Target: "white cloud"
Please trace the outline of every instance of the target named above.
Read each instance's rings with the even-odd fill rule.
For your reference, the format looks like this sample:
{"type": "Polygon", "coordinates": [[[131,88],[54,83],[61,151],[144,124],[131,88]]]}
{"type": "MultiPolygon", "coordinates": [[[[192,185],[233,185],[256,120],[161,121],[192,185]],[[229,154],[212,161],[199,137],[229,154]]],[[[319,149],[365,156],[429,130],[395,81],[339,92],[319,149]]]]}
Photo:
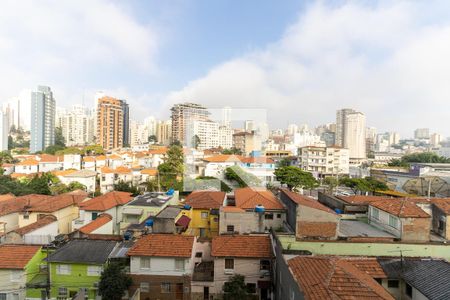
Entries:
{"type": "Polygon", "coordinates": [[[91,1],[53,1],[49,0],[35,1],[21,1],[7,0],[0,3],[0,80],[2,87],[0,91],[0,100],[16,95],[24,88],[32,88],[38,84],[47,84],[58,90],[57,99],[60,104],[71,104],[64,99],[72,97],[74,92],[80,94],[84,87],[92,87],[92,81],[105,82],[114,77],[112,72],[131,72],[150,74],[156,69],[155,58],[158,47],[158,37],[154,30],[147,25],[138,23],[133,17],[117,4],[101,0],[91,1]]]}
{"type": "Polygon", "coordinates": [[[181,90],[172,92],[167,96],[165,105],[186,100],[200,102],[212,108],[225,106],[268,108],[270,123],[282,127],[291,122],[316,124],[334,121],[335,109],[343,107],[354,107],[366,113],[370,125],[376,126],[381,130],[397,130],[406,135],[411,135],[413,129],[423,126],[450,136],[448,117],[450,113],[450,72],[450,18],[441,12],[446,2],[435,2],[425,5],[414,2],[384,2],[371,6],[350,2],[344,5],[331,7],[323,4],[314,4],[298,17],[298,21],[288,28],[280,40],[262,49],[224,63],[213,68],[203,77],[189,83],[181,90]]]}

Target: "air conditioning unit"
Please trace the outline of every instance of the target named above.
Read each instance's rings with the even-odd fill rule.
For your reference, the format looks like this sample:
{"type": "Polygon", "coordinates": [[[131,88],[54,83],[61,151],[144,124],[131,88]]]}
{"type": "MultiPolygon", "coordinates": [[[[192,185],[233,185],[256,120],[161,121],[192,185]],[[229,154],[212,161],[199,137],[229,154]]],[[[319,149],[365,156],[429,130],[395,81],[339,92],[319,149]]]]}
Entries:
{"type": "Polygon", "coordinates": [[[232,269],[225,269],[224,272],[224,274],[229,275],[233,275],[234,274],[234,270],[232,269]]]}

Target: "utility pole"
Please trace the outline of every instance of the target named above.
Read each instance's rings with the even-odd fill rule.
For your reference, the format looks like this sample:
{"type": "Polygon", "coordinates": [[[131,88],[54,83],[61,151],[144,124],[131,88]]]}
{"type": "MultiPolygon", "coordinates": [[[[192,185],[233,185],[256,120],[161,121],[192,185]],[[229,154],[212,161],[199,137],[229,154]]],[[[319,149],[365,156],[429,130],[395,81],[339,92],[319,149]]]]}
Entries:
{"type": "Polygon", "coordinates": [[[50,272],[51,274],[49,259],[49,246],[47,243],[46,248],[46,256],[47,274],[47,278],[46,289],[47,299],[51,299],[51,298],[50,291],[51,293],[50,286],[50,272]]]}

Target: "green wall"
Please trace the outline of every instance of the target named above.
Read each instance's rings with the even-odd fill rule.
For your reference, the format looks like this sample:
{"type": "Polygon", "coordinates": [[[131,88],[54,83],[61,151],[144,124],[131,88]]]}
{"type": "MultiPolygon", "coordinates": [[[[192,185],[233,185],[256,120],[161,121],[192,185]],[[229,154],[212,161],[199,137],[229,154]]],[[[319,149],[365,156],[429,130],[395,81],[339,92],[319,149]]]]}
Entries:
{"type": "MultiPolygon", "coordinates": [[[[41,248],[35,255],[28,263],[25,268],[25,273],[26,271],[27,277],[26,282],[29,283],[34,277],[39,275],[39,266],[46,263],[42,261],[47,257],[46,250],[45,250],[41,248]]],[[[27,298],[40,298],[41,296],[41,289],[35,289],[27,288],[26,293],[27,298]]]]}

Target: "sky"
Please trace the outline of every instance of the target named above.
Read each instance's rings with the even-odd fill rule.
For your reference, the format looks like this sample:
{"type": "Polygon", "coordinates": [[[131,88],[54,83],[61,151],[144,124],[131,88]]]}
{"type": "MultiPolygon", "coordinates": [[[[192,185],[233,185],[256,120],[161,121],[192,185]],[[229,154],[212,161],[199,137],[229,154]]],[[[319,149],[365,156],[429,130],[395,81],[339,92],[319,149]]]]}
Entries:
{"type": "Polygon", "coordinates": [[[18,95],[23,89],[32,89],[40,84],[52,87],[58,106],[69,107],[78,102],[92,107],[95,91],[103,91],[112,97],[123,98],[130,102],[131,118],[141,120],[150,115],[167,119],[172,104],[186,101],[200,103],[212,109],[228,106],[235,108],[266,109],[271,128],[285,128],[289,123],[316,125],[334,122],[337,109],[348,107],[365,112],[368,126],[378,127],[379,132],[396,131],[405,137],[412,136],[414,128],[428,127],[433,131],[450,137],[450,1],[279,1],[257,0],[235,1],[218,0],[128,1],[21,1],[7,0],[0,3],[0,103],[18,95]]]}

